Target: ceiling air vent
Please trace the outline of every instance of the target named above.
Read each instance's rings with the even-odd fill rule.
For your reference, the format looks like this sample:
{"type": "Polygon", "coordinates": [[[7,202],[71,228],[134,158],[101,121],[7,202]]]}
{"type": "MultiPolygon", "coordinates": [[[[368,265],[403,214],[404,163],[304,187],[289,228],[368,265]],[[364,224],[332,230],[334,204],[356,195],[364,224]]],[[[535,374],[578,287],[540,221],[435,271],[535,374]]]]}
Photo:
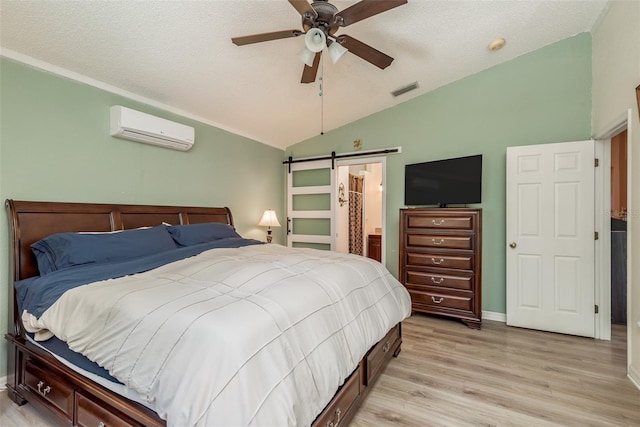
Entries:
{"type": "Polygon", "coordinates": [[[415,82],[408,85],[395,90],[390,93],[394,96],[392,97],[397,97],[408,92],[416,89],[419,87],[418,82],[415,82]]]}

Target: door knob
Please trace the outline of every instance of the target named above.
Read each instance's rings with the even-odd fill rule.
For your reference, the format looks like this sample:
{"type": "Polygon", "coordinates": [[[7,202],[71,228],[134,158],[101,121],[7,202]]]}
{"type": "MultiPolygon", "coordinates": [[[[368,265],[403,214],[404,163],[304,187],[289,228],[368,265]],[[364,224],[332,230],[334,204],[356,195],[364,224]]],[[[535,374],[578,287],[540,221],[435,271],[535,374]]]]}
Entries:
{"type": "Polygon", "coordinates": [[[514,242],[512,242],[509,244],[510,248],[515,249],[517,246],[518,245],[514,242]]]}

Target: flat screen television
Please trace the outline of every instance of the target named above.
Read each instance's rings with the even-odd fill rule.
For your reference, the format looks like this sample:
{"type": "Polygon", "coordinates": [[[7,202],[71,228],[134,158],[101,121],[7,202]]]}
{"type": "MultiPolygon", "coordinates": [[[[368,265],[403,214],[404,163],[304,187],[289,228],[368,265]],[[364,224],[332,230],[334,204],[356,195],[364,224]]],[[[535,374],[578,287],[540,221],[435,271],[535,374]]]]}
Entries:
{"type": "Polygon", "coordinates": [[[455,158],[405,165],[405,206],[416,206],[437,205],[441,207],[451,204],[469,204],[481,202],[482,169],[482,155],[455,158]]]}

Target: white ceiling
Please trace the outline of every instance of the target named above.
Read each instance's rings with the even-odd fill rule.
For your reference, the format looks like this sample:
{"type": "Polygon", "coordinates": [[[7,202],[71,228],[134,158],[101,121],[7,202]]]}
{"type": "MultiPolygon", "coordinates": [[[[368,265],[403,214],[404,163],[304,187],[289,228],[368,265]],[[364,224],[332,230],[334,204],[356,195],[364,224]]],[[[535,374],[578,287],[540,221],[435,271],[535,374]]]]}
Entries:
{"type": "MultiPolygon", "coordinates": [[[[324,95],[319,97],[319,83],[299,84],[303,66],[297,55],[304,47],[303,36],[238,47],[231,43],[231,37],[280,30],[301,28],[300,15],[286,0],[148,1],[2,1],[0,13],[0,45],[7,56],[26,56],[88,77],[142,97],[155,105],[161,104],[181,113],[270,145],[283,148],[397,104],[446,84],[570,36],[591,30],[608,6],[609,0],[564,1],[560,0],[503,1],[411,0],[404,5],[341,29],[337,34],[348,34],[395,58],[390,67],[381,70],[349,52],[334,66],[325,51],[323,69],[324,95]],[[421,88],[396,98],[389,92],[416,81],[421,88]],[[504,37],[507,43],[504,49],[492,53],[486,46],[496,37],[504,37]]],[[[331,1],[340,10],[353,5],[354,1],[331,1]]]]}

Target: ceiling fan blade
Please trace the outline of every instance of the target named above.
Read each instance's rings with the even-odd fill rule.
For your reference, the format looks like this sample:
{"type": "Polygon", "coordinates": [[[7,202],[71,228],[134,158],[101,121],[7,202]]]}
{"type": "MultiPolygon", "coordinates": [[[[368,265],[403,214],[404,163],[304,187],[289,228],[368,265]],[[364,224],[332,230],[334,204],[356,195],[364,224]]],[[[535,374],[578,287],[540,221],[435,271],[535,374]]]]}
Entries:
{"type": "Polygon", "coordinates": [[[347,35],[340,35],[337,39],[338,42],[350,52],[378,67],[384,69],[390,65],[394,59],[391,57],[364,43],[354,38],[347,35]]]}
{"type": "Polygon", "coordinates": [[[344,27],[399,6],[407,3],[407,0],[361,0],[361,1],[335,14],[337,25],[344,27]]]}
{"type": "Polygon", "coordinates": [[[303,34],[302,31],[295,29],[291,30],[286,30],[259,34],[237,37],[231,38],[232,42],[238,46],[280,39],[299,36],[299,35],[303,34]]]}
{"type": "Polygon", "coordinates": [[[299,12],[301,16],[305,16],[306,13],[310,17],[314,19],[317,17],[317,13],[311,6],[308,0],[288,0],[291,5],[299,12]]]}
{"type": "Polygon", "coordinates": [[[304,68],[301,80],[301,83],[313,83],[316,79],[317,72],[322,52],[321,51],[316,53],[313,63],[311,67],[305,65],[304,68]]]}

